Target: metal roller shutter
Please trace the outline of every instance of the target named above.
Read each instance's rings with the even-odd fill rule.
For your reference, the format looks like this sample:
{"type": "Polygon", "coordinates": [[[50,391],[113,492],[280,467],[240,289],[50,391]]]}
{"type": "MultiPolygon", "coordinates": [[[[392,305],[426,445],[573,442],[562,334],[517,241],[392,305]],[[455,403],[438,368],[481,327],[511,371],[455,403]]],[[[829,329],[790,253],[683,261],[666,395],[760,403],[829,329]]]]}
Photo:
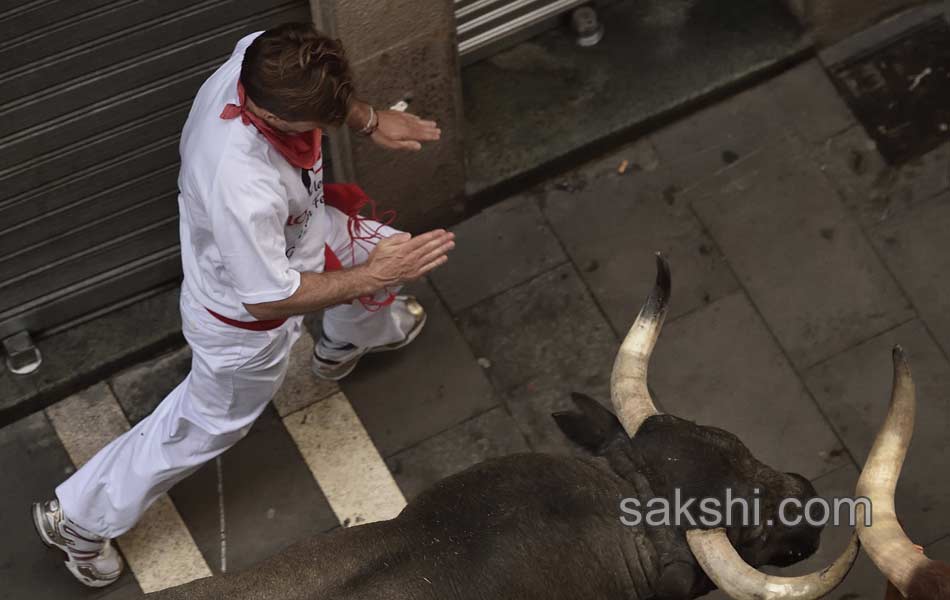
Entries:
{"type": "Polygon", "coordinates": [[[180,277],[177,206],[178,138],[191,102],[200,84],[227,58],[240,36],[287,21],[311,19],[307,0],[0,0],[0,317],[0,340],[22,330],[40,332],[141,297],[157,286],[180,277]]]}
{"type": "Polygon", "coordinates": [[[454,0],[459,49],[459,53],[463,63],[468,63],[483,57],[492,52],[526,38],[551,25],[553,19],[565,12],[584,4],[590,4],[592,0],[454,0]]]}

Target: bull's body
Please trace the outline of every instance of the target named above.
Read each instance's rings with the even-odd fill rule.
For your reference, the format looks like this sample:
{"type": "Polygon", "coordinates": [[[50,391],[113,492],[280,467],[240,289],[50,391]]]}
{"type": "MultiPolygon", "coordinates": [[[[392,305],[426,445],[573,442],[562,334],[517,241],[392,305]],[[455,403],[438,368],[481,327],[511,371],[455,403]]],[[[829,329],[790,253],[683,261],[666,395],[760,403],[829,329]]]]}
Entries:
{"type": "Polygon", "coordinates": [[[393,520],[343,529],[307,540],[244,572],[202,580],[150,596],[158,600],[217,600],[222,598],[248,600],[462,599],[629,600],[651,598],[658,578],[657,555],[644,529],[625,527],[619,521],[619,501],[637,493],[633,486],[593,460],[525,453],[488,461],[444,480],[415,499],[393,520]]]}
{"type": "Polygon", "coordinates": [[[826,594],[844,577],[858,550],[854,544],[835,564],[819,573],[799,578],[777,579],[749,572],[764,564],[788,565],[817,550],[820,530],[803,523],[787,527],[776,519],[780,499],[797,498],[802,504],[816,495],[812,485],[798,475],[777,472],[761,463],[733,434],[657,413],[646,386],[646,366],[665,314],[670,286],[668,265],[659,257],[657,283],[619,352],[612,376],[612,396],[617,416],[592,399],[575,394],[578,411],[553,415],[565,435],[592,454],[590,458],[524,454],[488,461],[438,483],[410,503],[396,519],[342,530],[309,539],[246,571],[198,581],[150,596],[159,600],[688,600],[714,589],[710,576],[739,600],[816,599],[826,594]],[[659,497],[669,502],[676,498],[759,498],[768,527],[736,520],[708,532],[691,530],[688,523],[631,527],[621,522],[621,501],[635,497],[643,508],[659,497]]]}
{"type": "MultiPolygon", "coordinates": [[[[727,487],[739,496],[752,497],[753,488],[765,489],[765,510],[771,510],[777,497],[812,497],[815,490],[804,480],[776,472],[758,462],[734,435],[665,415],[650,418],[631,441],[613,416],[589,398],[578,398],[585,413],[560,414],[559,423],[568,435],[598,456],[587,458],[525,453],[488,461],[439,482],[415,499],[393,520],[344,529],[303,542],[244,572],[202,580],[149,597],[158,600],[324,600],[425,600],[643,600],[650,599],[687,600],[714,588],[690,551],[683,528],[672,526],[629,527],[621,522],[621,500],[635,497],[645,506],[652,497],[673,498],[675,488],[688,496],[721,496],[727,487]]],[[[751,564],[790,564],[816,550],[819,532],[814,528],[776,529],[766,538],[737,526],[731,532],[744,559],[751,564]]]]}

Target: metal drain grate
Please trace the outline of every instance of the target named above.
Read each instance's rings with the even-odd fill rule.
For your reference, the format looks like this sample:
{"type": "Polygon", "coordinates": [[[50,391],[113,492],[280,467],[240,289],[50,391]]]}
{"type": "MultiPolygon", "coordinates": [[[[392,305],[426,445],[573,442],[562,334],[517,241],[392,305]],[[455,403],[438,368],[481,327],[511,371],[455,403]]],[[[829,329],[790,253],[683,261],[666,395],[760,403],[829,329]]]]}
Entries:
{"type": "Polygon", "coordinates": [[[950,26],[943,18],[939,17],[927,21],[871,50],[832,66],[828,69],[845,99],[870,136],[877,142],[879,150],[889,164],[898,165],[918,157],[950,139],[950,26]]]}

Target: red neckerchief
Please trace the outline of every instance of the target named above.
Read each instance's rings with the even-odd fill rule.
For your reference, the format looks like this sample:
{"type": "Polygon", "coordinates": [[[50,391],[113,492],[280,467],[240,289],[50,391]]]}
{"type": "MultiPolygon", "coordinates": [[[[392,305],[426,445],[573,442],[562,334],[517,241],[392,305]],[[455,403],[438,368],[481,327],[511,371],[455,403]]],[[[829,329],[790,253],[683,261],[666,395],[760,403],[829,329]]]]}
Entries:
{"type": "Polygon", "coordinates": [[[321,139],[322,133],[320,129],[294,134],[279,132],[268,125],[259,117],[246,108],[246,97],[243,85],[239,80],[237,85],[238,97],[240,105],[227,104],[220,115],[221,119],[229,120],[241,116],[244,125],[252,124],[289,163],[297,168],[312,169],[321,154],[321,139]]]}

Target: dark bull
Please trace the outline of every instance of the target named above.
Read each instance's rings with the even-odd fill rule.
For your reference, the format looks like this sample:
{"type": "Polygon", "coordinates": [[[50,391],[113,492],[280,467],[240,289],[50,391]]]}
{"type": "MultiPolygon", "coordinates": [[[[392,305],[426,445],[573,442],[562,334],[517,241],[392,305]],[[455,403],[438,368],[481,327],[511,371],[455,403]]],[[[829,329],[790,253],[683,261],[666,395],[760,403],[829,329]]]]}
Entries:
{"type": "Polygon", "coordinates": [[[620,501],[636,497],[643,505],[656,496],[672,499],[677,487],[684,496],[722,497],[728,487],[737,495],[751,498],[756,487],[761,490],[762,518],[776,520],[779,499],[792,496],[804,502],[816,495],[812,486],[800,476],[776,472],[756,460],[735,435],[657,413],[646,386],[647,365],[667,311],[671,278],[666,262],[658,256],[658,281],[618,353],[610,385],[617,417],[592,400],[575,396],[580,412],[554,415],[564,433],[594,454],[587,458],[525,453],[485,462],[440,482],[412,501],[396,519],[340,530],[305,541],[244,572],[206,579],[148,596],[156,600],[342,600],[359,599],[624,600],[654,598],[676,600],[698,597],[717,585],[738,600],[822,597],[844,578],[857,553],[857,538],[834,564],[818,573],[796,578],[769,577],[754,568],[766,564],[788,565],[812,554],[818,546],[820,531],[806,524],[793,527],[741,524],[705,530],[671,526],[622,525],[620,501]]]}

